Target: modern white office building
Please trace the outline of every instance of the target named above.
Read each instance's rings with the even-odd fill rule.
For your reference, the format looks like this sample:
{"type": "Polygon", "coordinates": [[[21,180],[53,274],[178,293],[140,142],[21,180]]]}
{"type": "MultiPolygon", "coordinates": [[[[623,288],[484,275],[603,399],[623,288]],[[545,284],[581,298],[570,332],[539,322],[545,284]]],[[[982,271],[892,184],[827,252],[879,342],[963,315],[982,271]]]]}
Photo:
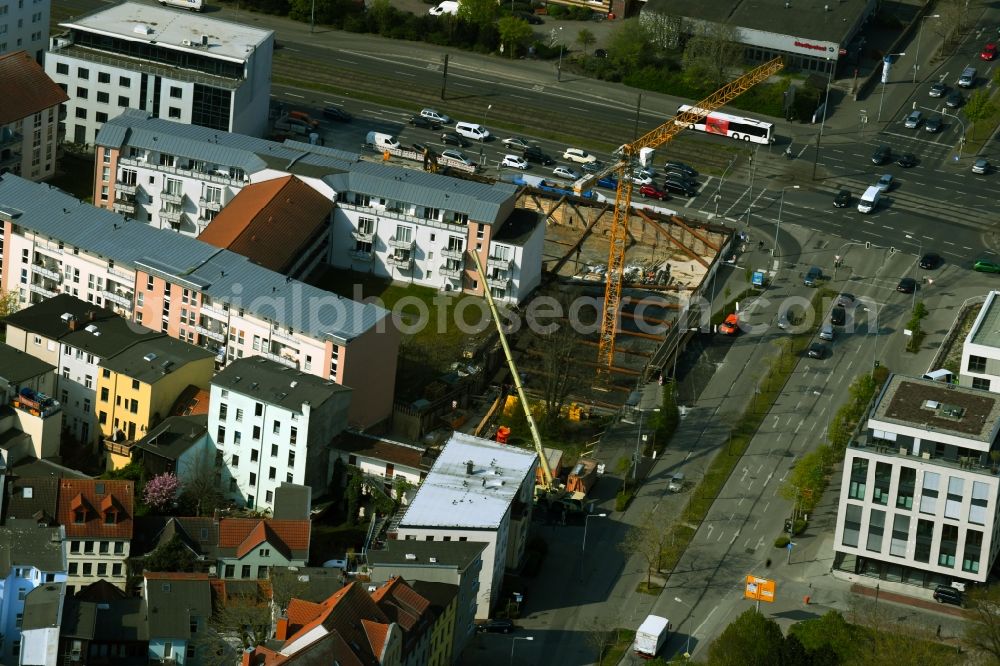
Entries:
{"type": "Polygon", "coordinates": [[[516,569],[523,558],[530,521],[538,456],[535,452],[456,432],[451,436],[399,522],[395,535],[398,540],[435,541],[474,541],[488,544],[482,555],[482,567],[477,598],[476,619],[488,618],[499,596],[505,568],[516,569]]]}
{"type": "Polygon", "coordinates": [[[165,7],[128,2],[108,7],[60,25],[65,32],[52,38],[45,60],[46,73],[68,93],[70,100],[66,104],[65,139],[80,144],[93,145],[101,125],[127,108],[141,109],[166,120],[259,137],[265,131],[268,117],[274,39],[273,32],[165,7]]]}
{"type": "Polygon", "coordinates": [[[297,371],[285,365],[259,357],[235,360],[214,377],[211,384],[209,431],[227,469],[223,474],[223,491],[241,506],[273,510],[275,491],[283,482],[312,486],[314,497],[327,491],[328,447],[330,440],[346,427],[351,397],[350,390],[331,381],[297,371]]]}
{"type": "Polygon", "coordinates": [[[19,0],[2,3],[0,11],[0,54],[24,50],[28,52],[37,64],[42,65],[45,57],[45,51],[49,36],[49,28],[51,17],[51,0],[19,0]]]}
{"type": "Polygon", "coordinates": [[[383,164],[362,161],[343,173],[325,177],[337,198],[332,234],[330,265],[430,287],[446,292],[481,294],[487,287],[495,299],[518,304],[540,284],[544,227],[539,213],[516,207],[516,186],[506,183],[484,184],[383,164]],[[484,285],[468,252],[477,252],[487,277],[484,285]]]}
{"type": "Polygon", "coordinates": [[[959,373],[959,385],[1000,393],[1000,297],[1000,291],[990,291],[973,325],[964,341],[961,366],[959,373]]]}
{"type": "Polygon", "coordinates": [[[882,390],[870,414],[865,431],[846,451],[836,527],[834,569],[883,581],[927,587],[985,581],[995,561],[1000,547],[997,504],[1000,481],[995,460],[1000,430],[1000,397],[990,392],[893,374],[882,390]]]}

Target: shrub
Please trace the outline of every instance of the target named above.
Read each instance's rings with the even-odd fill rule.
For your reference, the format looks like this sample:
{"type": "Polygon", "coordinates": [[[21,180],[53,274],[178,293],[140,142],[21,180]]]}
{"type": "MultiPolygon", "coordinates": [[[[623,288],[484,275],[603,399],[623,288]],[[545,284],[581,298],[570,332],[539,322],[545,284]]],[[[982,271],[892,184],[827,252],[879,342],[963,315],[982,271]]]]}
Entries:
{"type": "Polygon", "coordinates": [[[775,539],[774,544],[775,548],[786,548],[790,542],[788,535],[783,534],[775,539]]]}
{"type": "Polygon", "coordinates": [[[620,490],[616,496],[615,503],[615,511],[622,512],[627,508],[634,496],[634,492],[627,490],[620,490]]]}

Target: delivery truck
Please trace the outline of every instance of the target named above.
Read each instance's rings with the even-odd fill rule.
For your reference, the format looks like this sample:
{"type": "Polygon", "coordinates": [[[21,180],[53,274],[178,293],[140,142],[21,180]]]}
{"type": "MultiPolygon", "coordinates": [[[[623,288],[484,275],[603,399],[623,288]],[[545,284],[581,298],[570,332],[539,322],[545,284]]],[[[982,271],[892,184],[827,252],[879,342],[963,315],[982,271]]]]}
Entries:
{"type": "Polygon", "coordinates": [[[670,628],[670,621],[666,618],[654,615],[648,615],[636,632],[634,644],[634,652],[640,657],[646,659],[655,658],[665,642],[670,628]]]}

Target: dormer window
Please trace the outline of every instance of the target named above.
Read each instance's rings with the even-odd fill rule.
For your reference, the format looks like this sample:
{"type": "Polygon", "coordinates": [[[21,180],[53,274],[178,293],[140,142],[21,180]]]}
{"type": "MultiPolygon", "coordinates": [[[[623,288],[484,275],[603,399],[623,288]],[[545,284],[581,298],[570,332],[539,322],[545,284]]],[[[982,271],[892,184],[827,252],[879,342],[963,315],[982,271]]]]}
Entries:
{"type": "Polygon", "coordinates": [[[104,517],[104,525],[115,525],[118,521],[118,515],[117,511],[106,511],[104,517]]]}
{"type": "Polygon", "coordinates": [[[82,509],[73,512],[74,518],[74,524],[84,524],[86,521],[86,510],[82,509]]]}

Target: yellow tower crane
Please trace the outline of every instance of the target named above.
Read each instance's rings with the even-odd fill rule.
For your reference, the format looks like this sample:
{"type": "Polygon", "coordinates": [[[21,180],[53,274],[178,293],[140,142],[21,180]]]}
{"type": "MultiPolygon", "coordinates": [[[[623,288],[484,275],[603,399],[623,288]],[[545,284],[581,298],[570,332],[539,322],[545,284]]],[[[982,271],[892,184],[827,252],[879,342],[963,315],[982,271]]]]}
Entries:
{"type": "Polygon", "coordinates": [[[620,306],[625,253],[626,235],[631,206],[632,183],[630,171],[641,150],[645,148],[655,149],[669,141],[677,134],[782,69],[784,64],[781,58],[776,58],[739,77],[700,102],[689,111],[678,114],[665,123],[632,142],[620,147],[620,160],[601,171],[578,181],[573,186],[578,194],[590,183],[617,171],[618,180],[614,213],[609,236],[609,257],[607,267],[607,282],[599,343],[598,366],[601,371],[608,372],[614,367],[615,339],[618,329],[618,310],[620,306]]]}

